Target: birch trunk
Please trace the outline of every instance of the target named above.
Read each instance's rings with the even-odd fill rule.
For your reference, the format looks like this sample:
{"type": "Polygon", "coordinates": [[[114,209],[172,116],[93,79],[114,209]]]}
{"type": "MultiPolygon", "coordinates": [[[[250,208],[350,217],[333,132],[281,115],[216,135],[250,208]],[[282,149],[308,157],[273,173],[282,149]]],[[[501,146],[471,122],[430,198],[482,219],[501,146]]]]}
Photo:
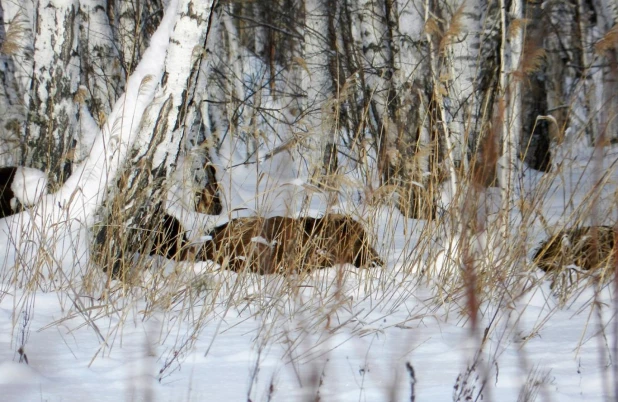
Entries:
{"type": "Polygon", "coordinates": [[[519,163],[518,159],[519,141],[521,134],[521,80],[518,76],[523,47],[523,39],[522,4],[520,0],[512,0],[509,15],[509,24],[506,23],[507,19],[504,1],[503,6],[502,27],[503,31],[502,54],[501,90],[505,109],[504,114],[505,118],[503,125],[502,154],[500,164],[500,183],[502,195],[502,207],[504,215],[504,233],[509,234],[510,214],[514,206],[514,193],[519,163]],[[506,53],[507,44],[510,45],[506,53]],[[508,58],[504,57],[508,54],[508,58]]]}
{"type": "Polygon", "coordinates": [[[71,172],[70,152],[73,146],[78,117],[78,108],[73,99],[77,92],[80,77],[78,39],[78,20],[79,4],[77,0],[71,1],[40,1],[36,10],[34,48],[33,58],[34,62],[28,107],[28,115],[23,134],[27,147],[24,157],[24,164],[47,172],[49,181],[54,185],[62,184],[71,172]]]}
{"type": "Polygon", "coordinates": [[[149,40],[161,18],[161,13],[164,8],[161,0],[105,0],[107,4],[106,10],[110,26],[113,33],[113,38],[119,54],[119,61],[125,76],[131,74],[137,64],[141,59],[143,53],[148,46],[149,40]]]}
{"type": "MultiPolygon", "coordinates": [[[[171,30],[175,22],[177,1],[172,0],[165,18],[155,35],[155,44],[145,52],[144,59],[127,82],[127,91],[115,104],[108,121],[96,136],[91,152],[82,163],[76,166],[73,173],[58,191],[42,198],[31,210],[0,220],[0,233],[5,233],[11,244],[0,251],[0,257],[4,265],[0,274],[6,279],[19,283],[23,280],[30,280],[29,275],[60,279],[53,286],[80,278],[85,274],[83,270],[89,253],[86,247],[87,231],[95,222],[95,214],[105,198],[107,186],[118,178],[121,167],[126,161],[138,131],[138,125],[133,123],[141,119],[146,107],[153,99],[155,86],[152,81],[160,79],[171,30]],[[56,276],[59,269],[63,271],[61,275],[56,276]]],[[[61,33],[65,28],[57,28],[61,33]]]]}
{"type": "Polygon", "coordinates": [[[430,67],[426,60],[427,44],[423,31],[424,17],[416,7],[410,7],[408,2],[387,0],[385,4],[389,40],[391,44],[393,73],[392,86],[393,95],[392,110],[396,132],[396,139],[393,145],[396,150],[394,164],[394,180],[397,184],[398,192],[398,208],[407,218],[429,218],[433,215],[435,181],[430,173],[431,145],[427,122],[428,89],[431,85],[426,75],[430,67]]]}
{"type": "Polygon", "coordinates": [[[131,164],[112,190],[113,198],[106,208],[105,218],[98,233],[98,263],[115,271],[123,264],[116,260],[126,254],[123,250],[139,250],[148,242],[154,240],[147,233],[162,220],[162,214],[169,209],[182,220],[195,213],[195,200],[181,196],[187,192],[184,187],[193,188],[193,177],[184,173],[191,173],[191,145],[196,143],[186,138],[188,128],[192,126],[199,110],[199,104],[195,102],[195,92],[206,43],[212,0],[180,0],[179,17],[172,32],[166,57],[164,71],[153,101],[146,110],[139,124],[139,131],[131,157],[131,164]],[[187,153],[187,164],[180,163],[178,175],[170,180],[173,169],[179,162],[183,161],[187,153]],[[125,233],[136,234],[128,239],[125,233]],[[167,194],[171,189],[174,194],[167,194]]]}
{"type": "Polygon", "coordinates": [[[320,177],[331,173],[329,159],[324,158],[328,144],[332,142],[332,134],[335,129],[332,114],[334,110],[328,108],[327,100],[337,96],[334,90],[329,70],[330,60],[330,47],[328,23],[328,12],[325,0],[305,0],[305,17],[306,24],[305,39],[305,59],[307,70],[302,86],[303,92],[307,93],[305,116],[306,114],[307,139],[306,143],[313,152],[309,160],[319,172],[320,177]]]}
{"type": "Polygon", "coordinates": [[[365,71],[365,96],[368,100],[370,107],[371,125],[373,126],[374,140],[377,146],[378,170],[382,180],[387,183],[392,182],[394,145],[397,136],[392,114],[389,108],[393,100],[392,95],[393,59],[391,44],[388,40],[388,30],[386,23],[384,3],[365,0],[358,0],[358,7],[357,22],[359,29],[358,48],[362,50],[362,60],[365,71]]]}
{"type": "Polygon", "coordinates": [[[448,88],[449,102],[447,108],[450,118],[449,130],[451,134],[453,150],[453,160],[456,166],[461,166],[466,172],[468,163],[467,146],[469,135],[478,129],[477,124],[479,118],[477,98],[476,94],[479,53],[480,46],[482,9],[480,1],[476,0],[469,0],[462,3],[456,2],[450,2],[451,9],[455,11],[451,18],[448,36],[445,38],[448,45],[445,61],[447,71],[450,81],[448,88]]]}
{"type": "Polygon", "coordinates": [[[25,116],[25,109],[23,105],[23,92],[15,73],[15,64],[13,56],[18,54],[27,29],[27,23],[22,15],[17,15],[9,25],[2,5],[0,2],[0,111],[0,126],[2,134],[0,138],[0,159],[3,165],[8,166],[18,164],[23,149],[20,128],[25,116]],[[12,31],[7,38],[7,25],[9,31],[12,31]]]}
{"type": "MultiPolygon", "coordinates": [[[[600,111],[599,138],[595,138],[594,141],[607,140],[618,138],[618,98],[616,94],[618,91],[618,50],[615,45],[611,48],[607,48],[603,53],[607,62],[602,71],[602,92],[600,104],[602,105],[600,111]]],[[[613,0],[596,0],[592,2],[600,12],[597,13],[599,20],[600,29],[603,35],[618,24],[618,4],[613,0]]]]}
{"type": "Polygon", "coordinates": [[[120,56],[113,41],[113,34],[107,12],[107,0],[88,0],[80,2],[80,16],[79,37],[81,83],[84,93],[77,96],[77,102],[87,104],[90,112],[101,127],[104,123],[116,100],[124,90],[125,78],[126,78],[119,60],[120,56]]]}
{"type": "MultiPolygon", "coordinates": [[[[592,5],[584,0],[577,0],[577,18],[576,18],[578,33],[577,38],[581,49],[579,58],[583,72],[582,79],[583,90],[581,94],[576,94],[577,103],[582,104],[586,117],[583,118],[589,121],[589,128],[587,129],[588,137],[592,144],[599,135],[599,122],[598,115],[600,111],[599,103],[597,97],[597,90],[594,77],[595,73],[591,69],[591,64],[594,59],[593,49],[588,44],[593,43],[594,39],[593,32],[597,29],[587,22],[596,14],[592,5]]],[[[579,131],[579,124],[573,120],[575,133],[579,131]]],[[[559,136],[555,138],[561,139],[559,136]]]]}

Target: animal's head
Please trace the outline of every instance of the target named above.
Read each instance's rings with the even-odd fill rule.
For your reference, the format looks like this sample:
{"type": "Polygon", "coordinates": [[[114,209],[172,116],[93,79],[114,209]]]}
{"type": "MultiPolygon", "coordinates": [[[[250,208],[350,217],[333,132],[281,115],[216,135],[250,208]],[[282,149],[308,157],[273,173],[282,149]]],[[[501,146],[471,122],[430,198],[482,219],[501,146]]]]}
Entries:
{"type": "Polygon", "coordinates": [[[335,238],[336,245],[341,249],[340,255],[346,263],[350,263],[358,267],[384,266],[385,264],[376,251],[371,245],[370,238],[361,223],[346,215],[332,214],[321,218],[327,221],[326,226],[335,238]]]}

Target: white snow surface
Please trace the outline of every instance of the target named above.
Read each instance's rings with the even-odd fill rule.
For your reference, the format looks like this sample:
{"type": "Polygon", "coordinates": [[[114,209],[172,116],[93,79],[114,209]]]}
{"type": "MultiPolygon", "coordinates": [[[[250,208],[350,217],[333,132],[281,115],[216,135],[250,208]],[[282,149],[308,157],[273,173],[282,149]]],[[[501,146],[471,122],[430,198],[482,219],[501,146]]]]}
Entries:
{"type": "MultiPolygon", "coordinates": [[[[281,292],[290,282],[278,275],[240,275],[224,271],[212,271],[212,263],[177,263],[161,260],[159,268],[169,279],[174,271],[191,272],[192,278],[205,284],[200,294],[165,310],[149,311],[149,299],[136,290],[110,304],[101,293],[87,294],[77,289],[62,292],[23,289],[4,282],[0,302],[0,387],[6,401],[126,400],[185,401],[292,401],[319,398],[326,401],[410,401],[411,381],[407,363],[415,370],[415,401],[452,401],[457,377],[463,374],[477,351],[482,334],[473,334],[459,301],[438,302],[434,283],[418,283],[414,276],[422,267],[406,267],[406,256],[427,223],[405,219],[394,210],[382,207],[375,212],[378,233],[390,226],[394,242],[389,248],[385,233],[376,243],[388,266],[363,270],[348,266],[317,271],[311,275],[297,293],[281,292]],[[18,362],[24,353],[29,363],[18,362]],[[347,271],[342,281],[338,269],[347,271]],[[217,294],[208,289],[223,289],[217,294]]],[[[516,402],[530,373],[537,373],[542,400],[569,401],[602,401],[612,395],[613,327],[613,292],[608,285],[596,294],[589,285],[562,307],[539,273],[531,272],[530,281],[536,281],[520,299],[485,302],[480,308],[479,332],[489,328],[481,359],[467,383],[475,396],[481,387],[478,378],[488,375],[483,400],[516,402]]],[[[591,179],[589,169],[574,163],[567,180],[556,179],[548,191],[544,215],[570,208],[562,203],[569,192],[578,206],[585,196],[574,183],[591,179]]],[[[601,201],[603,217],[616,216],[612,201],[618,175],[612,173],[601,201]]],[[[544,177],[529,171],[521,194],[532,194],[544,177]]],[[[614,150],[608,150],[604,164],[608,169],[617,158],[614,150]]],[[[539,225],[534,225],[533,247],[544,236],[539,225]]],[[[557,218],[549,218],[556,228],[565,223],[557,218]]],[[[457,258],[448,262],[457,269],[457,258]]],[[[444,252],[438,261],[446,261],[444,252]]]]}
{"type": "MultiPolygon", "coordinates": [[[[289,279],[276,275],[245,275],[213,270],[213,263],[177,263],[153,257],[153,268],[143,274],[155,288],[132,288],[106,294],[104,273],[88,287],[79,275],[89,267],[88,230],[107,181],[112,180],[136,135],[139,117],[152,100],[165,57],[166,44],[173,27],[177,1],[173,1],[142,62],[127,83],[127,92],[114,108],[102,133],[83,142],[93,149],[59,193],[48,195],[38,202],[30,184],[21,184],[23,198],[37,204],[29,211],[0,220],[0,302],[0,399],[4,401],[301,401],[410,401],[413,388],[416,401],[453,401],[458,376],[463,375],[485,337],[480,360],[466,383],[474,401],[480,390],[479,378],[487,378],[482,401],[517,401],[531,372],[537,373],[541,400],[566,401],[602,401],[613,398],[616,336],[612,287],[607,286],[594,293],[592,286],[585,287],[562,307],[539,272],[522,272],[531,284],[520,298],[491,300],[480,305],[478,333],[471,331],[464,301],[440,294],[438,276],[462,269],[456,254],[457,239],[446,240],[428,252],[421,267],[409,262],[422,232],[434,223],[405,219],[392,207],[369,207],[349,200],[330,207],[374,221],[375,246],[387,263],[385,267],[359,270],[347,265],[313,272],[295,291],[287,291],[289,279]],[[180,272],[190,279],[183,287],[166,288],[180,272]],[[168,308],[153,308],[153,298],[169,301],[168,308]],[[421,270],[430,268],[430,280],[418,282],[421,270]],[[147,75],[154,76],[152,83],[139,88],[147,75]],[[39,233],[40,227],[52,232],[48,236],[39,233]],[[406,366],[414,367],[414,382],[406,366]]],[[[195,233],[190,236],[204,242],[203,230],[230,217],[232,209],[242,207],[237,215],[263,214],[320,215],[326,210],[325,197],[307,183],[282,155],[255,169],[239,165],[222,173],[221,184],[229,186],[225,217],[214,217],[188,212],[181,171],[169,191],[166,208],[195,233]],[[313,195],[306,208],[299,207],[305,191],[313,195]]],[[[541,210],[551,228],[568,227],[573,213],[586,204],[595,178],[590,149],[579,143],[576,152],[558,151],[564,167],[559,176],[547,183],[546,176],[528,170],[516,195],[524,200],[542,191],[546,198],[541,210]]],[[[601,168],[606,175],[597,213],[604,225],[616,221],[615,196],[618,185],[616,148],[607,148],[601,168]]],[[[546,236],[539,218],[530,221],[531,250],[546,236]]],[[[492,192],[486,192],[481,213],[490,222],[496,212],[492,192]]],[[[480,234],[474,239],[480,251],[493,246],[498,254],[501,244],[480,234]]],[[[443,194],[443,209],[453,208],[452,194],[443,194]]],[[[39,182],[44,178],[29,172],[24,176],[39,182]]]]}
{"type": "Polygon", "coordinates": [[[25,206],[30,206],[34,205],[39,201],[41,197],[47,193],[47,187],[48,183],[46,174],[43,172],[37,169],[25,167],[18,167],[11,185],[11,189],[18,200],[25,206]]]}

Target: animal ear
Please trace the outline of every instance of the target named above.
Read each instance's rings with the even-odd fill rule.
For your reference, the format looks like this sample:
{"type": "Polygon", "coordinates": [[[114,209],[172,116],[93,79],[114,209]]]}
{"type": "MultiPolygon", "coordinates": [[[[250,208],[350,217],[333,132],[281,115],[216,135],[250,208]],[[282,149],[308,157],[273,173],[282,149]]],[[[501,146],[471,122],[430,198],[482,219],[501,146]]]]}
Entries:
{"type": "Polygon", "coordinates": [[[202,213],[210,215],[220,215],[223,210],[220,195],[220,190],[217,178],[216,169],[212,163],[208,162],[204,167],[207,182],[205,187],[200,190],[196,207],[196,211],[202,213]]]}

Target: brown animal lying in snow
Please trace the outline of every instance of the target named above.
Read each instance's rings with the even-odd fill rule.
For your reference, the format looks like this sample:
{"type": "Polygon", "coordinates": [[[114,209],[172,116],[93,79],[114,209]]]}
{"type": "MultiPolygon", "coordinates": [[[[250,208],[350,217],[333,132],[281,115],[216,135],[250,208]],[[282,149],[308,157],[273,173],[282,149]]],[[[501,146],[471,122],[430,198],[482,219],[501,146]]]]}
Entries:
{"type": "MultiPolygon", "coordinates": [[[[349,263],[358,267],[383,266],[384,264],[375,250],[370,244],[367,234],[361,224],[350,217],[344,215],[330,214],[320,218],[303,217],[298,219],[283,217],[263,218],[259,217],[237,218],[213,229],[209,234],[213,238],[196,249],[185,239],[183,227],[177,219],[158,209],[149,220],[147,228],[138,233],[149,234],[139,241],[139,249],[133,251],[144,254],[159,255],[171,260],[211,260],[217,262],[225,269],[254,272],[262,274],[309,270],[330,267],[339,263],[349,263]]],[[[112,275],[116,277],[123,273],[118,261],[103,264],[112,267],[112,275]]],[[[104,227],[97,237],[97,241],[102,244],[108,234],[104,227]]]]}
{"type": "Polygon", "coordinates": [[[611,262],[613,247],[614,249],[614,231],[612,227],[606,226],[598,226],[596,227],[581,227],[563,230],[557,233],[541,244],[534,255],[533,260],[538,267],[547,272],[558,270],[565,266],[574,265],[584,270],[590,270],[604,267],[611,262]]]}
{"type": "Polygon", "coordinates": [[[105,272],[109,272],[113,278],[123,277],[129,273],[126,269],[131,264],[126,264],[134,253],[153,256],[157,255],[172,260],[183,260],[188,259],[190,252],[190,247],[184,236],[185,231],[180,222],[174,217],[166,213],[161,206],[156,206],[146,215],[137,217],[130,225],[109,224],[95,226],[95,243],[91,254],[94,260],[105,272]]]}
{"type": "Polygon", "coordinates": [[[235,219],[214,229],[210,234],[213,239],[205,243],[197,253],[196,258],[202,260],[212,260],[231,270],[238,271],[245,270],[262,274],[277,273],[284,273],[330,267],[338,263],[350,263],[360,268],[374,265],[383,266],[383,262],[369,242],[368,236],[361,224],[348,216],[335,214],[330,214],[320,218],[303,217],[298,219],[283,217],[262,218],[256,217],[235,219]]]}

